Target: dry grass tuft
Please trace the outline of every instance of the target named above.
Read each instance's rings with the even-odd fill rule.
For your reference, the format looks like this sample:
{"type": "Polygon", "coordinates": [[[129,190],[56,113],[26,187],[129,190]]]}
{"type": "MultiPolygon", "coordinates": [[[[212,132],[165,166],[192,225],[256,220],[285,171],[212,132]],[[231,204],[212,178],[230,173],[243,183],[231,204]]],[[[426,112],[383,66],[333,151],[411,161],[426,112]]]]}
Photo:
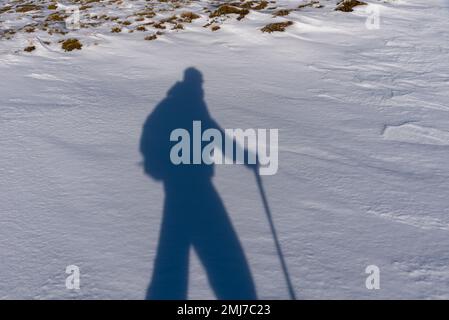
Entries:
{"type": "Polygon", "coordinates": [[[225,4],[226,5],[221,5],[218,9],[211,13],[209,16],[211,18],[217,17],[230,14],[237,14],[239,15],[238,20],[245,18],[243,17],[250,13],[248,9],[243,9],[233,6],[225,4]]]}
{"type": "Polygon", "coordinates": [[[150,41],[153,40],[157,39],[157,35],[155,34],[151,35],[149,35],[144,38],[144,40],[150,41]]]}
{"type": "Polygon", "coordinates": [[[59,22],[60,22],[64,21],[65,18],[66,17],[56,12],[54,13],[53,13],[47,16],[46,21],[59,22]]]}
{"type": "Polygon", "coordinates": [[[201,17],[197,14],[192,12],[184,12],[180,15],[182,19],[184,19],[185,22],[190,22],[196,19],[200,18],[201,17]]]}
{"type": "Polygon", "coordinates": [[[352,12],[354,7],[362,5],[367,5],[367,3],[361,1],[355,0],[344,0],[339,3],[338,4],[335,10],[337,11],[348,12],[352,12]]]}
{"type": "Polygon", "coordinates": [[[17,6],[15,11],[19,13],[24,13],[32,11],[37,11],[41,9],[41,7],[36,5],[30,4],[24,4],[24,5],[17,6]]]}
{"type": "Polygon", "coordinates": [[[24,49],[25,52],[31,52],[35,50],[37,48],[33,45],[29,46],[28,46],[25,48],[24,49]]]}
{"type": "Polygon", "coordinates": [[[82,45],[78,39],[74,38],[70,38],[62,42],[62,49],[66,51],[72,51],[76,49],[77,50],[81,50],[82,46],[82,45]]]}
{"type": "Polygon", "coordinates": [[[261,31],[264,32],[270,33],[275,32],[283,32],[289,26],[293,24],[293,22],[291,21],[287,21],[285,22],[271,23],[262,28],[261,31]]]}
{"type": "Polygon", "coordinates": [[[252,8],[252,9],[257,10],[261,10],[265,9],[268,5],[268,1],[261,1],[259,4],[252,8]]]}
{"type": "Polygon", "coordinates": [[[0,14],[3,13],[4,13],[12,9],[12,6],[6,5],[8,6],[3,6],[5,7],[0,8],[0,14]]]}
{"type": "Polygon", "coordinates": [[[286,9],[282,9],[277,11],[272,15],[277,16],[285,16],[289,15],[289,14],[291,10],[286,9]]]}

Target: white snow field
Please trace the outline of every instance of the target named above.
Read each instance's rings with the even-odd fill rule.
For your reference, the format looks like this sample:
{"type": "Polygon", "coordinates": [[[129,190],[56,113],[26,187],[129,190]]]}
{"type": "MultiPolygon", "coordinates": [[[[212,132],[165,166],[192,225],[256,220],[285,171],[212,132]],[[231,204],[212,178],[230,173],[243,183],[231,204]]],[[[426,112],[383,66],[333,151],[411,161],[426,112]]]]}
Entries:
{"type": "MultiPolygon", "coordinates": [[[[253,11],[240,21],[233,16],[220,22],[221,29],[214,32],[202,26],[209,20],[204,13],[181,31],[168,31],[153,41],[143,41],[144,33],[110,33],[110,26],[69,32],[83,43],[82,49],[64,53],[58,44],[44,45],[41,33],[18,33],[11,39],[0,38],[0,299],[144,299],[150,280],[158,242],[164,195],[162,184],[144,175],[139,145],[143,122],[188,67],[194,66],[203,73],[205,98],[211,116],[224,128],[279,128],[279,172],[262,178],[288,268],[298,299],[377,299],[386,298],[449,299],[449,1],[433,0],[368,1],[368,7],[379,6],[380,29],[366,28],[367,6],[355,7],[353,12],[335,12],[336,1],[320,1],[323,8],[308,7],[277,18],[263,11],[253,11]],[[80,267],[80,290],[67,290],[65,285],[67,265],[80,267]],[[367,265],[380,267],[380,290],[368,290],[365,285],[367,265]],[[294,21],[284,32],[262,33],[259,29],[271,21],[294,21]],[[30,43],[37,48],[31,52],[22,51],[30,43]]],[[[289,299],[288,292],[254,175],[242,165],[217,165],[213,182],[223,200],[245,252],[259,299],[289,299]]],[[[192,249],[189,271],[188,299],[216,298],[200,261],[192,249]]],[[[11,14],[0,15],[1,28],[15,25],[11,14]]],[[[192,1],[189,11],[200,12],[208,1],[192,1]]],[[[283,8],[296,8],[303,1],[276,1],[283,8]]]]}

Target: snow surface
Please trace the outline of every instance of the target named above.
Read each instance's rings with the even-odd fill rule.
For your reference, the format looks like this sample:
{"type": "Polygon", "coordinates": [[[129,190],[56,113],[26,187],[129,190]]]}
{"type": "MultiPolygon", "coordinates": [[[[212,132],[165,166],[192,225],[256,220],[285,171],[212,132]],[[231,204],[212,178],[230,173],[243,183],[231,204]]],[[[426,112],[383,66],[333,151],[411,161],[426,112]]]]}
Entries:
{"type": "MultiPolygon", "coordinates": [[[[365,7],[351,13],[335,12],[335,1],[321,1],[325,8],[307,8],[282,18],[296,22],[282,33],[263,34],[259,29],[274,19],[262,12],[252,12],[241,21],[227,19],[215,33],[201,27],[208,20],[202,16],[180,32],[170,32],[154,41],[143,41],[142,35],[79,31],[84,49],[68,53],[40,44],[34,35],[19,35],[11,40],[0,40],[0,298],[39,299],[67,298],[82,299],[143,299],[150,280],[158,240],[164,193],[161,184],[144,175],[138,146],[144,120],[188,66],[195,66],[203,73],[205,94],[210,113],[223,128],[279,128],[279,170],[276,175],[262,177],[293,284],[299,299],[348,298],[449,298],[449,90],[449,2],[440,0],[400,0],[391,2],[367,1],[381,7],[380,30],[367,30],[365,7]],[[81,267],[81,290],[73,291],[65,289],[65,267],[72,264],[81,267]],[[373,263],[381,269],[380,291],[365,289],[365,268],[373,263]],[[31,53],[21,51],[32,40],[38,48],[31,53]]],[[[289,298],[254,176],[244,166],[216,166],[214,183],[224,201],[249,262],[259,299],[289,298]]],[[[189,286],[189,299],[214,298],[201,264],[192,251],[189,286]]],[[[278,1],[288,6],[301,2],[278,1]]]]}

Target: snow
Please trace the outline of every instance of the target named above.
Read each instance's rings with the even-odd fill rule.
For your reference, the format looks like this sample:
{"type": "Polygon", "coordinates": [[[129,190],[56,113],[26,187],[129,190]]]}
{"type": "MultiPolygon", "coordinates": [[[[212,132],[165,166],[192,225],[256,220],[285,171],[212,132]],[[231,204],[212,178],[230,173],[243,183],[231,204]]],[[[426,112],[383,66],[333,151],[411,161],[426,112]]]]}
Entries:
{"type": "MultiPolygon", "coordinates": [[[[363,6],[351,13],[335,12],[335,1],[321,1],[325,8],[306,8],[275,19],[263,12],[252,12],[241,21],[225,19],[216,33],[202,27],[209,20],[203,15],[180,32],[168,32],[152,41],[143,41],[144,34],[111,34],[108,27],[71,31],[84,45],[81,51],[64,52],[54,43],[47,47],[36,38],[44,35],[21,33],[11,40],[0,39],[0,279],[0,299],[143,299],[149,286],[158,240],[164,196],[163,185],[144,174],[138,146],[144,121],[187,67],[194,66],[203,73],[205,98],[210,114],[224,128],[279,128],[279,172],[262,178],[290,275],[299,299],[377,299],[386,298],[449,299],[449,169],[448,88],[449,76],[449,2],[438,0],[366,1],[380,8],[380,30],[365,28],[367,15],[363,6]],[[65,267],[73,264],[81,268],[81,290],[65,289],[65,267]],[[365,289],[365,267],[375,264],[380,268],[380,290],[365,289]],[[263,34],[259,29],[269,22],[288,20],[296,22],[282,33],[263,34]],[[21,50],[31,41],[37,49],[29,54],[21,50]]],[[[213,182],[223,200],[245,252],[259,299],[288,299],[288,293],[253,172],[242,166],[216,166],[213,182]]],[[[189,273],[188,299],[215,298],[200,261],[193,250],[189,273]]],[[[277,1],[283,7],[294,7],[302,1],[277,1]]],[[[200,11],[206,1],[190,5],[192,11],[200,11]]]]}

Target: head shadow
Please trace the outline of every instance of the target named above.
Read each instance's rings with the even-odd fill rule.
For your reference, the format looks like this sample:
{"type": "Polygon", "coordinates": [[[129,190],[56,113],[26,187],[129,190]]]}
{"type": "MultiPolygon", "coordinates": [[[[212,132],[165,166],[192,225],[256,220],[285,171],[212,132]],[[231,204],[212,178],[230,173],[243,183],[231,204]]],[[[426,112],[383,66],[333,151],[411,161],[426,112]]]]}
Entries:
{"type": "MultiPolygon", "coordinates": [[[[204,99],[203,77],[200,71],[194,68],[189,68],[184,71],[183,80],[174,84],[168,91],[166,97],[157,105],[144,124],[140,144],[140,151],[142,155],[145,173],[154,179],[163,183],[165,194],[163,213],[159,239],[152,277],[147,293],[146,299],[186,299],[188,289],[189,249],[194,249],[204,267],[211,287],[219,299],[257,299],[256,290],[244,252],[229,218],[228,213],[220,197],[212,183],[214,164],[173,164],[170,158],[170,151],[177,141],[170,141],[170,136],[173,130],[181,128],[187,130],[193,138],[193,121],[201,121],[202,130],[213,128],[223,131],[210,115],[204,99]]],[[[201,148],[205,143],[201,142],[201,148]]]]}

